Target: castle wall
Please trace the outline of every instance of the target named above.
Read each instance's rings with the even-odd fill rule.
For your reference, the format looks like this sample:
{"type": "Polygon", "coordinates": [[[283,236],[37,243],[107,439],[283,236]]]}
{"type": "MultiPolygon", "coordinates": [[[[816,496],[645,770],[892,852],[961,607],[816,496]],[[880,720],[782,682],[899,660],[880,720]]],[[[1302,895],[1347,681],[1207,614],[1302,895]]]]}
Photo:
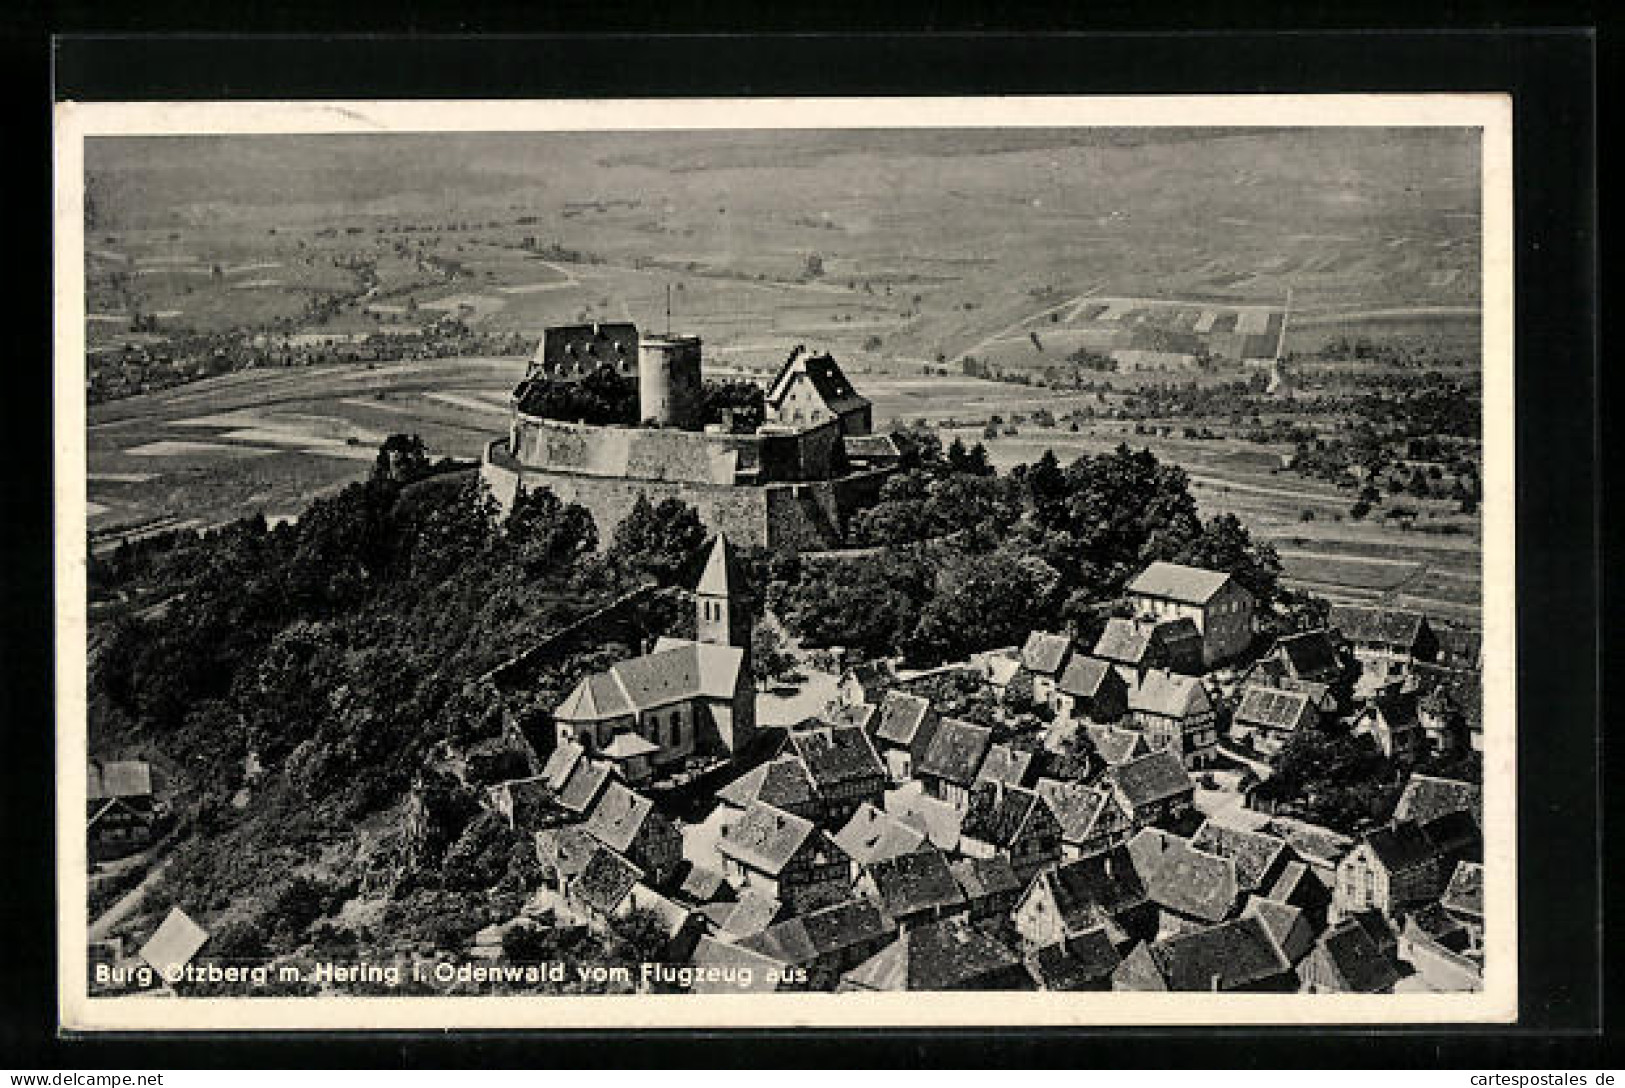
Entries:
{"type": "Polygon", "coordinates": [[[841,547],[844,523],[853,511],[877,500],[885,470],[856,474],[831,481],[755,486],[707,484],[673,480],[644,480],[582,475],[519,466],[488,454],[480,472],[488,490],[504,510],[509,508],[521,489],[550,488],[562,501],[580,504],[592,514],[602,541],[607,541],[642,493],[653,503],[674,497],[694,506],[707,526],[742,545],[805,550],[823,550],[841,547]]]}
{"type": "Polygon", "coordinates": [[[844,473],[847,468],[840,427],[833,421],[809,431],[792,434],[729,434],[665,429],[606,427],[518,416],[513,425],[510,447],[526,470],[561,471],[582,475],[728,485],[741,478],[758,483],[781,481],[826,480],[844,473]]]}

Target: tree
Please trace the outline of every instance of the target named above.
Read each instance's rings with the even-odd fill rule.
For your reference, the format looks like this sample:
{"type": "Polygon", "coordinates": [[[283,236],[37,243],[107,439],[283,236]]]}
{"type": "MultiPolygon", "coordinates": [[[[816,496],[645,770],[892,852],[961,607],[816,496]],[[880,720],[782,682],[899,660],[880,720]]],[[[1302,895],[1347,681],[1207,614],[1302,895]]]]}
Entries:
{"type": "Polygon", "coordinates": [[[754,680],[758,688],[765,690],[776,682],[787,678],[796,665],[796,659],[786,648],[783,638],[775,627],[767,623],[756,623],[751,632],[751,662],[754,680]]]}
{"type": "Polygon", "coordinates": [[[706,542],[708,534],[697,510],[677,498],[664,498],[657,504],[651,504],[645,495],[640,493],[632,508],[616,527],[606,556],[611,563],[639,576],[649,578],[662,585],[675,585],[706,542]]]}
{"type": "Polygon", "coordinates": [[[430,463],[423,440],[417,434],[392,434],[380,447],[372,473],[373,480],[384,480],[403,485],[422,479],[430,470],[430,463]]]}

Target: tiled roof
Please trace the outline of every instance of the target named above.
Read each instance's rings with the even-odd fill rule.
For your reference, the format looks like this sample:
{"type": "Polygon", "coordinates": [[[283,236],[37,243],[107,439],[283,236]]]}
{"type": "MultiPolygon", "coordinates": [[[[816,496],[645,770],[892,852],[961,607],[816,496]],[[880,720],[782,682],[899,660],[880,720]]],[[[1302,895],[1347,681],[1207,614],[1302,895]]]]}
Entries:
{"type": "Polygon", "coordinates": [[[1211,703],[1199,678],[1177,674],[1164,669],[1149,670],[1139,683],[1130,687],[1128,693],[1128,706],[1131,711],[1173,718],[1185,718],[1211,709],[1211,703]]]}
{"type": "Polygon", "coordinates": [[[1005,743],[991,745],[973,784],[979,786],[985,782],[997,782],[1012,786],[1020,786],[1033,762],[1034,756],[1033,751],[1016,749],[1005,743]]]}
{"type": "Polygon", "coordinates": [[[886,771],[867,735],[862,729],[848,726],[823,728],[793,732],[790,738],[790,744],[805,764],[816,787],[823,792],[840,789],[851,784],[869,781],[884,783],[886,771]]]}
{"type": "Polygon", "coordinates": [[[1394,692],[1373,697],[1368,700],[1368,709],[1366,713],[1375,712],[1380,714],[1390,729],[1403,730],[1419,728],[1420,724],[1418,713],[1419,695],[1414,692],[1394,692]]]}
{"type": "Polygon", "coordinates": [[[1079,698],[1092,698],[1098,695],[1107,677],[1114,674],[1110,663],[1097,657],[1075,654],[1068,663],[1057,685],[1062,692],[1079,698]]]}
{"type": "Polygon", "coordinates": [[[1301,908],[1255,895],[1249,896],[1241,915],[1244,918],[1258,918],[1290,961],[1299,959],[1308,952],[1313,942],[1313,932],[1301,908]]]}
{"type": "Polygon", "coordinates": [[[694,642],[620,662],[611,668],[634,708],[644,710],[694,698],[732,699],[743,667],[744,651],[738,647],[694,642]]]}
{"type": "Polygon", "coordinates": [[[1325,866],[1334,865],[1356,845],[1353,839],[1329,828],[1299,820],[1283,817],[1274,817],[1260,829],[1284,839],[1300,857],[1325,866]]]}
{"type": "Polygon", "coordinates": [[[1180,617],[1161,621],[1153,628],[1152,637],[1166,647],[1173,648],[1189,643],[1201,644],[1203,637],[1194,620],[1189,617],[1180,617]]]}
{"type": "Polygon", "coordinates": [[[701,994],[771,993],[778,989],[779,983],[773,976],[776,972],[781,973],[786,964],[739,945],[701,936],[690,961],[697,967],[722,969],[717,980],[707,980],[702,971],[692,985],[691,992],[701,994]],[[748,968],[749,985],[741,985],[748,968]]]}
{"type": "Polygon", "coordinates": [[[1178,755],[1168,749],[1161,749],[1113,768],[1110,773],[1113,781],[1133,809],[1163,801],[1194,790],[1194,785],[1178,755]]]}
{"type": "Polygon", "coordinates": [[[1243,892],[1261,891],[1264,882],[1283,858],[1290,858],[1290,849],[1284,840],[1264,833],[1228,827],[1208,820],[1192,838],[1191,845],[1196,849],[1231,859],[1234,863],[1238,885],[1243,892]]]}
{"type": "Polygon", "coordinates": [[[880,704],[878,724],[875,735],[878,739],[900,746],[906,746],[912,744],[918,731],[930,712],[930,703],[925,698],[894,689],[886,692],[880,704]]]}
{"type": "Polygon", "coordinates": [[[1441,906],[1458,915],[1479,919],[1483,919],[1483,867],[1478,863],[1463,861],[1458,864],[1440,901],[1441,906]]]}
{"type": "Polygon", "coordinates": [[[1481,844],[1481,834],[1478,826],[1469,813],[1462,811],[1454,811],[1436,817],[1420,825],[1422,831],[1440,855],[1476,851],[1481,844]]]}
{"type": "Polygon", "coordinates": [[[664,819],[654,811],[653,802],[619,782],[609,782],[590,811],[585,826],[587,831],[601,842],[620,853],[628,852],[647,821],[664,819]]]}
{"type": "Polygon", "coordinates": [[[782,911],[782,906],[779,900],[747,888],[739,896],[736,902],[708,904],[703,912],[715,920],[721,932],[731,937],[741,938],[761,931],[773,923],[782,911]]]}
{"type": "Polygon", "coordinates": [[[798,372],[806,375],[811,386],[830,410],[837,413],[848,411],[868,404],[867,399],[857,393],[832,356],[828,354],[816,355],[799,354],[788,361],[770,386],[767,395],[768,404],[776,410],[787,390],[791,376],[798,372]]]}
{"type": "Polygon", "coordinates": [[[575,898],[601,913],[608,914],[617,909],[644,875],[642,870],[613,850],[600,844],[593,852],[570,886],[575,898]]]}
{"type": "Polygon", "coordinates": [[[1334,972],[1339,980],[1339,989],[1344,992],[1361,993],[1379,993],[1393,986],[1399,979],[1397,969],[1380,951],[1362,926],[1351,918],[1329,928],[1321,937],[1318,944],[1323,964],[1334,972]]]}
{"type": "Polygon", "coordinates": [[[633,708],[612,673],[603,672],[590,675],[582,679],[554,712],[556,720],[572,722],[596,722],[629,715],[633,708]]]}
{"type": "Polygon", "coordinates": [[[1098,984],[1109,977],[1122,960],[1105,929],[1093,929],[1039,949],[1029,958],[1028,965],[1043,988],[1057,991],[1076,990],[1098,984]]]}
{"type": "Polygon", "coordinates": [[[833,836],[833,843],[854,861],[862,866],[919,849],[926,840],[925,832],[894,816],[884,812],[865,801],[854,813],[842,829],[833,836]]]}
{"type": "Polygon", "coordinates": [[[816,801],[815,787],[803,761],[794,755],[783,755],[758,766],[719,790],[716,795],[720,800],[742,809],[757,801],[791,812],[802,812],[816,801]]]}
{"type": "Polygon", "coordinates": [[[100,762],[92,760],[88,765],[87,801],[97,801],[115,798],[130,798],[151,797],[153,790],[150,764],[144,761],[122,761],[100,762]]]}
{"type": "Polygon", "coordinates": [[[1148,754],[1143,733],[1108,725],[1088,725],[1085,731],[1094,749],[1107,764],[1118,765],[1148,754]]]}
{"type": "Polygon", "coordinates": [[[1152,627],[1140,625],[1129,619],[1114,617],[1108,620],[1092,652],[1093,656],[1114,663],[1136,666],[1144,664],[1153,647],[1152,627]]]}
{"type": "Polygon", "coordinates": [[[577,762],[558,797],[559,804],[569,811],[582,816],[586,814],[605,786],[611,779],[611,769],[609,765],[588,759],[583,759],[577,762]]]}
{"type": "Polygon", "coordinates": [[[1477,784],[1417,773],[1412,773],[1393,812],[1393,819],[1424,823],[1451,812],[1466,811],[1477,821],[1480,815],[1481,790],[1477,784]]]}
{"type": "Polygon", "coordinates": [[[1280,976],[1292,969],[1261,920],[1255,917],[1232,920],[1156,942],[1150,946],[1150,951],[1170,990],[1187,991],[1233,990],[1280,976]]]}
{"type": "Polygon", "coordinates": [[[722,873],[717,870],[697,865],[687,865],[678,887],[679,893],[692,901],[700,903],[710,902],[718,896],[725,884],[725,879],[722,873]]]}
{"type": "Polygon", "coordinates": [[[1020,960],[1000,942],[960,918],[950,918],[933,924],[915,927],[844,977],[853,988],[878,991],[932,991],[996,985],[1023,973],[1020,960]]]}
{"type": "Polygon", "coordinates": [[[974,901],[1000,895],[1014,895],[1019,893],[1023,886],[1016,876],[1008,860],[998,856],[990,858],[963,857],[950,863],[950,871],[967,900],[974,901]]]}
{"type": "Polygon", "coordinates": [[[661,750],[659,745],[634,732],[625,731],[616,733],[610,743],[601,750],[600,754],[606,759],[616,763],[651,755],[661,750]]]}
{"type": "Polygon", "coordinates": [[[549,756],[541,773],[541,778],[555,791],[562,789],[578,761],[585,755],[583,746],[573,741],[566,740],[560,742],[549,756]]]}
{"type": "Polygon", "coordinates": [[[753,802],[737,822],[725,829],[717,847],[724,854],[770,874],[778,874],[809,839],[817,833],[813,824],[809,821],[760,802],[753,802]]]}
{"type": "Polygon", "coordinates": [[[967,787],[973,783],[991,742],[992,729],[957,719],[943,719],[916,771],[917,775],[934,777],[967,787]]]}
{"type": "Polygon", "coordinates": [[[1145,829],[1130,842],[1130,853],[1150,898],[1159,905],[1180,914],[1207,922],[1219,922],[1228,916],[1236,905],[1238,890],[1235,866],[1231,860],[1193,848],[1188,840],[1152,829],[1145,829]]]}
{"type": "Polygon", "coordinates": [[[1196,605],[1205,604],[1229,581],[1231,575],[1194,567],[1158,561],[1150,565],[1130,582],[1127,588],[1131,594],[1144,595],[1196,605]]]}
{"type": "Polygon", "coordinates": [[[1060,826],[1063,840],[1074,843],[1086,841],[1095,833],[1095,828],[1108,805],[1116,805],[1116,801],[1108,791],[1094,788],[1078,783],[1041,778],[1034,789],[1048,806],[1060,826]]]}
{"type": "Polygon", "coordinates": [[[884,800],[887,813],[923,832],[934,846],[941,850],[956,851],[960,843],[963,814],[952,805],[918,793],[894,792],[886,793],[884,800]]]}
{"type": "Polygon", "coordinates": [[[1276,641],[1276,649],[1297,679],[1331,681],[1336,679],[1342,670],[1336,649],[1327,630],[1317,629],[1283,636],[1276,641]]]}
{"type": "Polygon", "coordinates": [[[1244,689],[1232,720],[1239,724],[1284,731],[1294,731],[1312,724],[1316,710],[1307,694],[1258,685],[1250,685],[1244,689]]]}
{"type": "Polygon", "coordinates": [[[1021,649],[1022,666],[1031,672],[1054,677],[1062,668],[1071,649],[1071,641],[1068,636],[1040,631],[1032,631],[1021,649]]]}
{"type": "Polygon", "coordinates": [[[1126,848],[1118,847],[1101,854],[1068,863],[1042,872],[1039,877],[1052,891],[1057,907],[1069,931],[1080,931],[1107,923],[1117,915],[1145,904],[1148,899],[1147,890],[1136,867],[1132,856],[1126,848]]]}
{"type": "Polygon", "coordinates": [[[1338,630],[1347,641],[1375,643],[1408,650],[1415,645],[1426,622],[1425,616],[1420,612],[1349,605],[1332,605],[1327,625],[1338,630]]]}
{"type": "Polygon", "coordinates": [[[874,863],[866,868],[866,875],[872,882],[882,908],[893,917],[902,917],[930,909],[954,907],[964,903],[964,897],[944,855],[937,850],[922,850],[874,863]]]}
{"type": "Polygon", "coordinates": [[[890,435],[878,434],[856,436],[850,435],[844,437],[843,443],[848,456],[861,459],[896,459],[901,457],[901,452],[890,435]]]}
{"type": "Polygon", "coordinates": [[[962,836],[1004,848],[1014,846],[1038,809],[1044,805],[1034,791],[990,782],[976,787],[970,796],[961,829],[962,836]]]}
{"type": "Polygon", "coordinates": [[[1431,860],[1437,856],[1437,850],[1434,844],[1423,832],[1420,826],[1411,821],[1401,821],[1385,827],[1372,830],[1364,835],[1364,842],[1384,867],[1391,871],[1408,869],[1431,860]]]}
{"type": "Polygon", "coordinates": [[[740,946],[788,964],[803,966],[856,945],[882,938],[896,930],[896,925],[872,902],[862,899],[848,899],[778,923],[739,941],[740,946]]]}

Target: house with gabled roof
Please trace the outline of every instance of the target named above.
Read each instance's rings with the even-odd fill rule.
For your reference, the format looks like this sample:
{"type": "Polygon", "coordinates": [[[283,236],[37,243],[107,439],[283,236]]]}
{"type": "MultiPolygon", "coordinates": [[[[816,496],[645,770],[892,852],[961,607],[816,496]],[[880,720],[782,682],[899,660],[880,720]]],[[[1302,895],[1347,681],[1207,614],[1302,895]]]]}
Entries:
{"type": "Polygon", "coordinates": [[[1007,859],[996,856],[987,858],[979,857],[963,857],[950,862],[949,868],[965,899],[967,917],[974,922],[1008,917],[1025,885],[1017,876],[1007,859]]]}
{"type": "Polygon", "coordinates": [[[1032,679],[1034,702],[1053,707],[1058,684],[1073,655],[1072,639],[1068,635],[1033,630],[1020,650],[1021,670],[1032,679]]]}
{"type": "Polygon", "coordinates": [[[842,973],[864,962],[892,941],[899,930],[897,924],[870,900],[854,897],[786,919],[738,941],[740,947],[807,972],[807,988],[814,990],[833,990],[842,973]]]}
{"type": "Polygon", "coordinates": [[[1240,905],[1234,862],[1227,858],[1195,849],[1188,840],[1159,829],[1147,828],[1138,833],[1129,843],[1128,849],[1143,882],[1149,899],[1159,907],[1159,934],[1165,936],[1217,923],[1235,915],[1240,905]]]}
{"type": "Polygon", "coordinates": [[[1300,968],[1304,991],[1310,993],[1389,993],[1400,978],[1399,970],[1390,958],[1384,955],[1359,921],[1351,918],[1332,925],[1320,937],[1300,968]]]}
{"type": "Polygon", "coordinates": [[[1018,957],[998,940],[958,916],[930,924],[911,927],[878,953],[843,976],[840,991],[893,991],[1032,990],[1033,980],[1018,957]]]}
{"type": "Polygon", "coordinates": [[[879,861],[865,867],[854,886],[857,893],[875,903],[903,928],[931,922],[967,909],[968,903],[943,854],[935,849],[923,849],[879,861]]]}
{"type": "Polygon", "coordinates": [[[757,801],[815,822],[823,816],[821,800],[806,765],[797,754],[787,753],[761,763],[718,790],[715,797],[723,804],[741,815],[757,801]]]}
{"type": "Polygon", "coordinates": [[[1259,917],[1234,919],[1131,948],[1113,975],[1113,990],[1123,991],[1216,992],[1292,992],[1298,989],[1299,979],[1282,951],[1259,917]]]}
{"type": "Polygon", "coordinates": [[[699,911],[711,931],[723,940],[735,941],[762,931],[785,915],[784,905],[774,898],[747,888],[732,900],[715,900],[700,907],[699,911]]]}
{"type": "Polygon", "coordinates": [[[1112,790],[1052,779],[1040,779],[1034,788],[1056,819],[1060,832],[1063,862],[1099,854],[1126,843],[1133,834],[1134,826],[1129,815],[1112,790]]]}
{"type": "Polygon", "coordinates": [[[922,783],[928,795],[963,810],[992,741],[992,728],[950,718],[941,721],[923,757],[916,766],[915,775],[922,783]]]}
{"type": "Polygon", "coordinates": [[[839,727],[857,727],[872,736],[878,724],[879,705],[866,703],[842,704],[828,714],[828,724],[839,727]]]}
{"type": "Polygon", "coordinates": [[[1457,862],[1477,852],[1479,830],[1466,813],[1453,811],[1422,825],[1409,820],[1394,822],[1366,833],[1338,865],[1333,892],[1332,913],[1335,919],[1374,909],[1391,920],[1406,909],[1438,898],[1457,862]]]}
{"type": "Polygon", "coordinates": [[[1166,654],[1160,643],[1154,636],[1156,624],[1123,617],[1111,617],[1107,621],[1090,654],[1093,658],[1107,662],[1127,685],[1137,684],[1147,671],[1153,668],[1166,668],[1168,664],[1166,654]]]}
{"type": "Polygon", "coordinates": [[[822,820],[837,827],[863,804],[881,805],[888,781],[886,769],[866,733],[861,728],[827,726],[821,728],[799,729],[790,733],[790,747],[806,767],[818,797],[822,820]]]}
{"type": "Polygon", "coordinates": [[[1167,749],[1175,752],[1187,767],[1205,766],[1217,760],[1217,710],[1200,679],[1160,669],[1147,671],[1140,683],[1129,688],[1128,697],[1129,717],[1134,727],[1144,733],[1151,749],[1167,749]]]}
{"type": "Polygon", "coordinates": [[[598,929],[607,926],[611,919],[624,917],[632,911],[631,894],[644,875],[641,869],[616,851],[594,840],[594,846],[577,873],[565,886],[565,900],[598,929]]]}
{"type": "Polygon", "coordinates": [[[568,824],[543,829],[533,833],[533,840],[543,885],[562,892],[582,870],[600,844],[579,824],[568,824]]]}
{"type": "Polygon", "coordinates": [[[757,801],[734,824],[725,827],[716,847],[724,860],[725,875],[738,891],[751,890],[782,903],[794,915],[844,898],[848,884],[849,870],[847,859],[812,822],[757,801]]]}
{"type": "Polygon", "coordinates": [[[652,801],[619,782],[611,782],[606,787],[589,813],[583,828],[596,839],[634,863],[643,871],[645,879],[653,886],[663,886],[674,876],[682,860],[682,837],[675,825],[655,807],[652,801]]]}
{"type": "Polygon", "coordinates": [[[602,792],[616,776],[615,768],[611,764],[593,759],[584,758],[574,764],[558,794],[557,803],[571,819],[584,820],[602,792]]]}
{"type": "Polygon", "coordinates": [[[938,728],[938,718],[928,699],[900,690],[888,690],[881,700],[873,734],[874,743],[884,760],[891,779],[895,782],[907,781],[912,776],[915,768],[924,757],[938,728]]]}
{"type": "Polygon", "coordinates": [[[1483,883],[1483,866],[1477,862],[1463,860],[1458,862],[1439,901],[1440,908],[1452,918],[1461,924],[1469,937],[1469,953],[1478,951],[1482,943],[1484,920],[1483,883]]]}
{"type": "Polygon", "coordinates": [[[1058,943],[1030,951],[1026,958],[1027,968],[1043,991],[1110,991],[1112,974],[1121,961],[1120,954],[1104,931],[1096,929],[1058,943]]]}
{"type": "Polygon", "coordinates": [[[1157,560],[1128,583],[1126,599],[1136,613],[1160,620],[1189,618],[1203,637],[1203,665],[1210,666],[1237,656],[1247,650],[1253,639],[1254,598],[1231,574],[1157,560]]]}
{"type": "Polygon", "coordinates": [[[1056,863],[1061,859],[1061,829],[1053,813],[1036,792],[994,781],[973,788],[961,827],[960,851],[971,857],[1003,857],[1010,863],[1019,880],[1026,882],[1039,868],[1056,863]]]}
{"type": "Polygon", "coordinates": [[[929,847],[926,833],[905,821],[865,802],[832,837],[833,842],[851,861],[854,880],[862,867],[929,847]]]}
{"type": "Polygon", "coordinates": [[[1119,721],[1128,711],[1128,689],[1123,677],[1108,661],[1091,655],[1073,654],[1056,685],[1055,708],[1057,715],[1078,722],[1103,724],[1119,721]]]}
{"type": "Polygon", "coordinates": [[[1393,820],[1425,823],[1453,812],[1467,812],[1476,823],[1481,823],[1481,789],[1479,784],[1414,772],[1409,777],[1392,814],[1393,820]]]}
{"type": "Polygon", "coordinates": [[[159,810],[154,789],[151,765],[141,760],[107,761],[91,760],[88,766],[87,795],[87,850],[92,861],[122,856],[143,849],[153,841],[159,810]]]}
{"type": "Polygon", "coordinates": [[[885,795],[885,812],[925,834],[931,845],[938,849],[952,853],[958,851],[964,812],[950,804],[911,790],[894,790],[885,795]]]}
{"type": "Polygon", "coordinates": [[[1151,750],[1143,733],[1136,730],[1111,726],[1090,725],[1084,730],[1093,750],[1107,767],[1117,766],[1148,754],[1151,750]]]}
{"type": "Polygon", "coordinates": [[[1299,907],[1257,895],[1249,895],[1239,917],[1256,917],[1263,923],[1291,964],[1297,965],[1313,950],[1316,940],[1316,927],[1307,912],[1299,907]]]}
{"type": "Polygon", "coordinates": [[[1151,826],[1180,816],[1193,807],[1195,786],[1179,757],[1172,750],[1162,749],[1109,769],[1102,779],[1110,788],[1120,804],[1137,827],[1151,826]]]}
{"type": "Polygon", "coordinates": [[[1255,667],[1274,674],[1277,679],[1334,686],[1343,678],[1345,664],[1331,632],[1326,627],[1280,635],[1255,667]]]}
{"type": "Polygon", "coordinates": [[[1296,859],[1290,847],[1283,839],[1260,831],[1237,828],[1207,820],[1190,839],[1193,848],[1231,859],[1235,864],[1238,889],[1245,894],[1265,894],[1277,884],[1288,864],[1296,859]]]}
{"type": "Polygon", "coordinates": [[[1019,899],[1012,914],[1012,923],[1027,949],[1036,950],[1101,928],[1119,948],[1155,933],[1158,914],[1128,850],[1123,847],[1038,872],[1019,899]]]}
{"type": "Polygon", "coordinates": [[[1419,697],[1415,692],[1391,691],[1383,694],[1370,697],[1354,718],[1351,730],[1357,735],[1368,735],[1388,759],[1410,759],[1421,753],[1424,742],[1424,735],[1418,707],[1419,697]]]}
{"type": "Polygon", "coordinates": [[[807,429],[833,424],[841,437],[860,437],[872,434],[872,408],[870,402],[857,392],[830,354],[809,354],[798,345],[770,384],[765,395],[765,404],[770,422],[807,429]]]}
{"type": "Polygon", "coordinates": [[[1417,663],[1435,661],[1439,652],[1438,640],[1424,614],[1412,610],[1352,605],[1333,605],[1328,616],[1328,627],[1336,630],[1362,667],[1357,689],[1360,693],[1370,693],[1398,684],[1409,674],[1417,663]]]}
{"type": "Polygon", "coordinates": [[[1268,758],[1277,755],[1291,738],[1316,726],[1319,718],[1318,708],[1309,694],[1255,684],[1244,686],[1231,720],[1230,736],[1268,758]]]}
{"type": "Polygon", "coordinates": [[[1006,742],[992,744],[973,783],[973,790],[985,783],[998,783],[1009,786],[1026,786],[1033,775],[1036,754],[1032,750],[1017,748],[1006,742]]]}

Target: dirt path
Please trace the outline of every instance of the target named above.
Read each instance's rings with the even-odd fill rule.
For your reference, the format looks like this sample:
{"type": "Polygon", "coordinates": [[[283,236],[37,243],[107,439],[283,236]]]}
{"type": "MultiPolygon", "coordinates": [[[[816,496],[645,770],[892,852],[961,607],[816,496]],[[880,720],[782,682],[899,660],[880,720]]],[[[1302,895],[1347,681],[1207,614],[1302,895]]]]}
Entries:
{"type": "Polygon", "coordinates": [[[956,365],[967,356],[982,350],[989,345],[1025,329],[1028,324],[1050,314],[1079,304],[1097,293],[1105,285],[1098,285],[1081,294],[1069,298],[1060,303],[1043,309],[1028,315],[987,337],[962,350],[947,360],[947,365],[956,365]]]}

